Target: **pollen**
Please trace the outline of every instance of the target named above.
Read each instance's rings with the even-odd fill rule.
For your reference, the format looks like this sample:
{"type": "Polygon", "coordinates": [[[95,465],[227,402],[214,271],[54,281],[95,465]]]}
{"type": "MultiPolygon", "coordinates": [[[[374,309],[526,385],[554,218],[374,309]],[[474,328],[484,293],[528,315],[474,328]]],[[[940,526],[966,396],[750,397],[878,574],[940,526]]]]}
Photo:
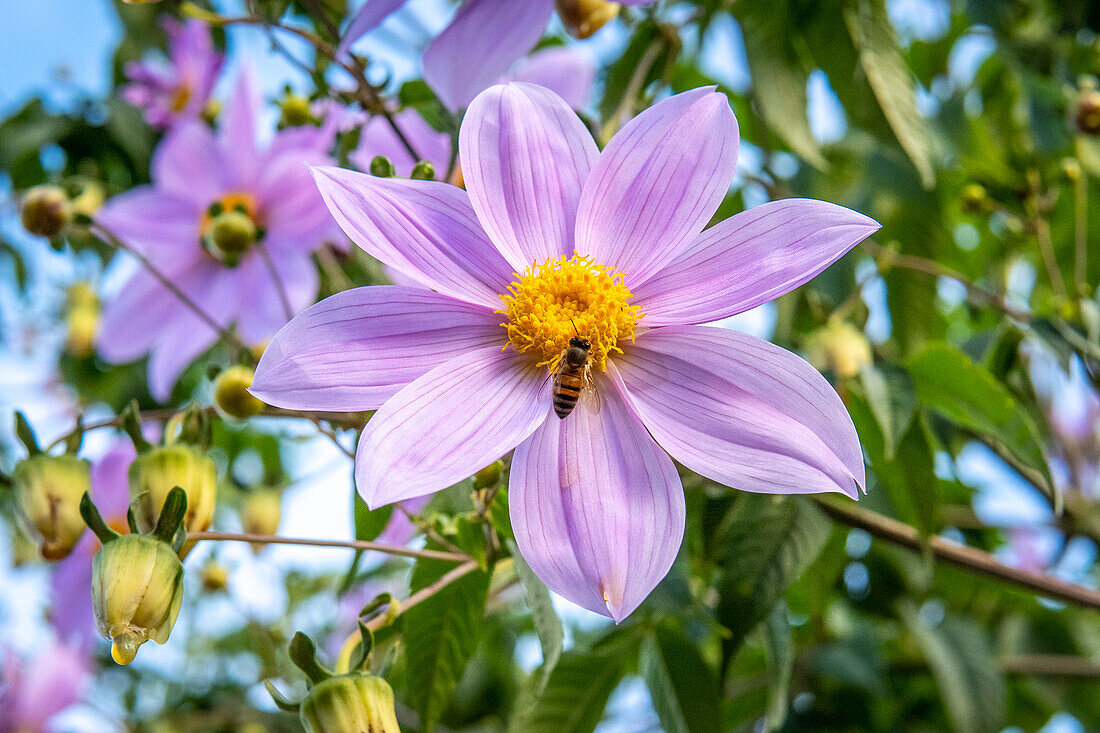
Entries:
{"type": "Polygon", "coordinates": [[[576,253],[571,258],[561,257],[534,264],[508,288],[509,293],[501,296],[506,308],[497,312],[507,315],[507,322],[502,324],[508,331],[508,344],[521,353],[529,353],[537,357],[539,366],[554,366],[574,336],[590,341],[592,363],[601,370],[606,370],[607,359],[614,352],[622,352],[620,344],[634,339],[636,326],[642,315],[637,307],[627,303],[633,295],[623,282],[623,274],[576,253]]]}

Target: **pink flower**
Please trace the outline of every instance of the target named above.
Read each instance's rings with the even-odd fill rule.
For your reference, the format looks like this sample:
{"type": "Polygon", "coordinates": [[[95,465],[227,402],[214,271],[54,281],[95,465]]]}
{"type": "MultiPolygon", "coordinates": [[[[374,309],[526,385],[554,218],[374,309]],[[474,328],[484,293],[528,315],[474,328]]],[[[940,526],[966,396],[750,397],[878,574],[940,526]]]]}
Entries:
{"type": "MultiPolygon", "coordinates": [[[[235,325],[242,340],[252,345],[265,341],[287,320],[287,305],[294,313],[312,302],[319,282],[310,254],[325,241],[340,236],[309,176],[307,164],[327,164],[336,126],[327,126],[328,136],[313,126],[281,130],[266,147],[258,140],[260,102],[246,73],[242,75],[221,119],[217,136],[199,121],[179,125],[170,132],[154,153],[151,185],[141,186],[113,199],[95,216],[97,221],[140,252],[223,328],[235,325]],[[219,247],[217,226],[220,214],[232,212],[250,229],[235,251],[219,247]]],[[[106,306],[98,346],[105,359],[124,363],[150,352],[149,381],[154,397],[166,401],[181,371],[217,340],[218,333],[149,272],[142,269],[123,288],[117,298],[106,306]]]]}
{"type": "Polygon", "coordinates": [[[89,660],[86,653],[77,648],[55,642],[32,659],[19,660],[11,651],[6,652],[0,676],[0,733],[15,733],[26,731],[56,732],[61,730],[50,724],[50,719],[78,701],[88,680],[89,660]]]}
{"type": "Polygon", "coordinates": [[[310,308],[277,333],[258,365],[253,391],[268,403],[301,410],[378,410],[363,431],[357,453],[356,486],[370,507],[422,496],[452,485],[514,449],[509,484],[511,516],[519,549],[548,587],[581,606],[620,620],[636,608],[671,566],[683,537],[686,499],[671,457],[703,476],[737,489],[767,493],[842,492],[856,499],[866,477],[855,428],[838,396],[820,374],[794,354],[753,337],[704,324],[753,308],[806,282],[879,227],[866,216],[825,202],[797,199],[771,202],[703,230],[727,193],[737,158],[738,129],[726,97],[703,87],[668,98],[630,121],[600,153],[586,127],[562,99],[540,86],[516,83],[489,88],[471,104],[460,132],[460,151],[468,192],[440,182],[378,178],[334,168],[317,169],[314,176],[332,213],[353,241],[390,267],[432,289],[378,285],[342,292],[310,308]],[[563,420],[554,414],[549,376],[575,336],[590,340],[591,374],[603,409],[579,406],[563,420]]]}
{"type": "Polygon", "coordinates": [[[211,95],[223,58],[214,48],[208,28],[205,23],[197,20],[180,21],[165,16],[163,26],[168,38],[168,60],[154,58],[127,64],[125,70],[129,83],[123,87],[121,94],[126,101],[143,110],[148,124],[165,129],[182,120],[194,120],[200,116],[211,95]]]}

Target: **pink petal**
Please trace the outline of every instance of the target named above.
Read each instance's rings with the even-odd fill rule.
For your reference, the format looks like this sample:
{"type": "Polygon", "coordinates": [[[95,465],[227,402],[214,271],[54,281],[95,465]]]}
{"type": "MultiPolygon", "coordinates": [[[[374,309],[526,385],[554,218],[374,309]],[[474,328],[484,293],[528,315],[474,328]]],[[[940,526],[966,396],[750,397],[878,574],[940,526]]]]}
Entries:
{"type": "Polygon", "coordinates": [[[538,50],[520,61],[509,75],[512,81],[525,82],[540,85],[552,91],[563,99],[571,109],[581,109],[589,101],[596,76],[596,65],[592,57],[586,52],[576,47],[555,46],[538,50]]]}
{"type": "MultiPolygon", "coordinates": [[[[408,176],[417,162],[400,140],[387,119],[381,115],[375,115],[362,129],[359,146],[350,156],[351,163],[363,171],[368,171],[372,160],[379,155],[384,155],[392,162],[398,176],[408,176]]],[[[450,163],[452,148],[451,135],[437,131],[414,109],[409,108],[394,115],[394,122],[416,151],[420,159],[429,161],[435,166],[437,177],[442,178],[450,163]]]]}
{"type": "Polygon", "coordinates": [[[289,319],[279,290],[286,294],[292,316],[314,302],[319,285],[319,278],[316,267],[308,254],[287,245],[265,239],[264,245],[270,258],[269,264],[258,250],[246,257],[235,270],[228,271],[236,285],[234,292],[236,302],[235,317],[242,340],[248,344],[261,344],[273,336],[289,319]],[[276,269],[273,276],[271,265],[276,269]]]}
{"type": "Polygon", "coordinates": [[[718,320],[750,309],[787,293],[810,280],[880,227],[874,220],[843,207],[820,201],[805,199],[785,199],[764,204],[731,217],[707,230],[656,275],[635,289],[636,303],[645,314],[645,326],[655,326],[680,323],[704,323],[718,320]]]}
{"type": "Polygon", "coordinates": [[[465,352],[428,372],[399,391],[378,410],[366,426],[359,441],[356,464],[356,486],[370,508],[435,492],[454,484],[496,460],[529,436],[546,418],[549,401],[549,385],[546,370],[533,367],[530,360],[493,346],[465,352]]]}
{"type": "Polygon", "coordinates": [[[259,151],[257,137],[262,101],[252,79],[251,72],[246,68],[239,73],[234,89],[219,120],[219,143],[229,169],[230,185],[235,188],[250,189],[259,171],[259,151]]]}
{"type": "Polygon", "coordinates": [[[203,211],[231,186],[230,175],[223,152],[209,128],[201,121],[187,121],[172,129],[155,150],[151,165],[152,178],[158,188],[191,202],[199,211],[203,211]]]}
{"type": "Polygon", "coordinates": [[[542,87],[521,82],[495,86],[478,96],[469,107],[460,132],[459,145],[464,177],[472,206],[490,238],[516,271],[522,272],[533,263],[573,252],[573,233],[578,203],[584,183],[599,154],[593,138],[578,117],[560,97],[542,87]]]}
{"type": "Polygon", "coordinates": [[[499,79],[514,62],[535,46],[545,30],[551,15],[554,0],[525,0],[521,2],[494,0],[468,0],[460,8],[452,22],[428,47],[423,58],[425,80],[436,92],[443,104],[451,110],[456,111],[467,105],[476,95],[499,79]]]}
{"type": "Polygon", "coordinates": [[[595,415],[581,405],[563,420],[551,413],[534,435],[515,450],[509,484],[511,521],[522,556],[549,588],[578,605],[620,621],[633,611],[665,575],[675,559],[685,531],[685,500],[680,480],[671,460],[654,442],[614,385],[607,382],[601,390],[603,408],[595,415]]]}
{"type": "Polygon", "coordinates": [[[172,322],[157,324],[170,335],[160,340],[151,352],[147,368],[147,374],[151,395],[160,402],[167,403],[171,397],[172,391],[179,377],[193,361],[205,352],[218,338],[218,334],[200,318],[190,310],[176,312],[176,317],[172,322]]]}
{"type": "Polygon", "coordinates": [[[409,0],[367,0],[349,24],[338,47],[337,56],[343,56],[352,44],[368,32],[379,25],[391,14],[405,4],[409,0]]]}
{"type": "Polygon", "coordinates": [[[496,309],[501,306],[499,294],[506,292],[513,270],[485,236],[464,190],[446,183],[381,178],[337,168],[314,168],[314,177],[329,209],[346,234],[367,252],[387,265],[445,294],[496,309]]]}
{"type": "Polygon", "coordinates": [[[577,218],[576,250],[625,273],[628,286],[639,286],[676,255],[703,230],[728,190],[737,161],[738,127],[727,98],[708,87],[681,93],[652,106],[623,127],[602,152],[582,192],[577,218]]]}
{"type": "Polygon", "coordinates": [[[202,254],[199,237],[202,208],[189,199],[153,186],[140,186],[111,199],[95,215],[95,220],[126,244],[155,259],[160,270],[170,273],[197,260],[202,254]]]}
{"type": "Polygon", "coordinates": [[[642,333],[624,355],[617,358],[609,372],[623,385],[628,399],[657,442],[684,466],[704,476],[737,489],[754,492],[791,494],[839,492],[858,499],[858,488],[866,485],[860,444],[853,423],[838,395],[821,375],[796,355],[755,337],[722,328],[699,326],[669,326],[642,333]]]}
{"type": "Polygon", "coordinates": [[[427,290],[395,286],[372,286],[343,291],[305,310],[277,333],[264,352],[256,371],[252,392],[267,403],[290,409],[307,410],[358,411],[376,409],[405,386],[439,365],[464,354],[503,343],[504,335],[499,316],[484,308],[427,290]]]}

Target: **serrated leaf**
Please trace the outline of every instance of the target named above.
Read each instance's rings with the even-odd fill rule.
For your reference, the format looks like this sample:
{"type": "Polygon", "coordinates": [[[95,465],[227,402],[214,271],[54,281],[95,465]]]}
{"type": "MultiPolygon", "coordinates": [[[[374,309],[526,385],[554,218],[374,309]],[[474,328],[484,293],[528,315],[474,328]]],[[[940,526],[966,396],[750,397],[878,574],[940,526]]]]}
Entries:
{"type": "Polygon", "coordinates": [[[666,733],[717,733],[720,729],[720,697],[717,676],[699,652],[695,643],[678,631],[666,626],[660,626],[643,642],[641,662],[642,673],[646,681],[654,708],[666,733]]]}
{"type": "Polygon", "coordinates": [[[586,651],[574,650],[562,654],[549,679],[545,690],[538,700],[528,723],[521,729],[526,733],[592,733],[601,720],[608,699],[623,677],[632,657],[633,645],[615,643],[586,651]]]}
{"type": "Polygon", "coordinates": [[[962,733],[990,733],[1001,730],[1005,711],[1006,690],[988,641],[980,627],[969,621],[949,617],[934,628],[926,624],[914,606],[907,603],[900,606],[899,613],[906,626],[916,639],[937,681],[953,729],[962,733]]]}
{"type": "Polygon", "coordinates": [[[542,664],[534,673],[515,707],[517,712],[510,730],[520,731],[525,729],[526,721],[534,708],[535,702],[544,692],[549,679],[561,656],[564,642],[564,633],[561,621],[556,612],[548,589],[534,573],[523,558],[514,540],[508,538],[507,544],[517,573],[524,587],[526,602],[531,614],[542,652],[542,664]]]}
{"type": "Polygon", "coordinates": [[[916,108],[915,81],[898,47],[894,31],[884,3],[880,0],[863,0],[845,12],[845,19],[854,43],[859,52],[859,62],[890,126],[903,149],[918,171],[923,187],[930,190],[935,184],[933,161],[932,138],[923,119],[916,108]]]}
{"type": "Polygon", "coordinates": [[[987,371],[956,348],[941,342],[931,344],[909,360],[908,366],[919,400],[961,427],[985,437],[1006,450],[1026,470],[1032,473],[1027,477],[1049,488],[1053,485],[1043,453],[1039,431],[1030,416],[1017,402],[1008,390],[987,371]]]}
{"type": "MultiPolygon", "coordinates": [[[[401,617],[403,636],[406,647],[410,700],[420,716],[423,730],[429,731],[445,709],[467,663],[475,650],[482,625],[490,577],[490,573],[475,571],[459,579],[405,612],[401,617]]],[[[452,562],[420,559],[414,567],[411,584],[413,592],[426,587],[455,567],[452,562]]]]}
{"type": "Polygon", "coordinates": [[[725,541],[725,553],[718,582],[719,600],[716,611],[717,619],[728,629],[730,636],[724,639],[725,657],[730,660],[745,638],[767,615],[790,586],[817,556],[827,540],[831,530],[831,523],[807,499],[745,494],[734,504],[725,541]]]}
{"type": "Polygon", "coordinates": [[[766,712],[766,729],[772,731],[781,729],[786,721],[789,704],[789,691],[794,662],[794,645],[788,620],[786,603],[781,601],[769,615],[762,627],[768,679],[768,702],[766,712]]]}
{"type": "Polygon", "coordinates": [[[753,96],[759,106],[761,115],[768,124],[793,151],[816,168],[826,168],[826,162],[809,125],[807,92],[808,72],[798,55],[791,41],[793,24],[789,4],[780,0],[755,0],[736,4],[735,11],[741,25],[753,87],[753,96]]]}
{"type": "Polygon", "coordinates": [[[860,376],[866,399],[882,433],[885,459],[892,460],[898,443],[907,431],[916,411],[917,401],[912,379],[904,369],[893,365],[884,365],[880,366],[868,365],[861,370],[860,376]]]}

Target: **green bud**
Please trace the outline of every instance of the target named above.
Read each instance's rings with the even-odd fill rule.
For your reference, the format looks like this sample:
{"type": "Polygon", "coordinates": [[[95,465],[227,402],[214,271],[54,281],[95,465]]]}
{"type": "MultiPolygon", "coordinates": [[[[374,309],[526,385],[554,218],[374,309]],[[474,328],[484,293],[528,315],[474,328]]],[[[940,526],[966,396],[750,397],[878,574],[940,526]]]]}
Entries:
{"type": "Polygon", "coordinates": [[[960,201],[963,211],[970,213],[975,213],[981,211],[985,206],[988,200],[988,195],[985,188],[981,184],[975,183],[971,183],[964,186],[960,194],[960,201]]]}
{"type": "Polygon", "coordinates": [[[232,264],[239,262],[241,257],[258,239],[258,229],[249,214],[234,210],[229,210],[219,214],[212,220],[208,237],[211,244],[221,255],[227,263],[232,264]]]}
{"type": "Polygon", "coordinates": [[[480,470],[474,475],[473,484],[475,489],[480,489],[489,488],[497,485],[500,481],[503,470],[503,463],[499,460],[491,464],[480,470]]]}
{"type": "Polygon", "coordinates": [[[229,577],[229,572],[228,568],[215,560],[211,559],[205,563],[200,572],[200,579],[204,590],[211,592],[221,591],[226,587],[229,577]]]}
{"type": "Polygon", "coordinates": [[[435,180],[435,170],[433,164],[428,161],[419,161],[412,170],[410,178],[417,180],[435,180]]]}
{"type": "Polygon", "coordinates": [[[298,127],[317,122],[312,113],[309,100],[301,95],[287,93],[280,103],[281,116],[279,122],[279,128],[292,127],[298,127]]]}
{"type": "Polygon", "coordinates": [[[90,490],[90,466],[88,462],[70,455],[54,456],[39,454],[25,459],[16,465],[12,477],[15,502],[19,516],[28,533],[38,544],[42,557],[51,561],[63,559],[69,554],[83,533],[85,526],[80,514],[80,501],[84,493],[90,490]]]}
{"type": "Polygon", "coordinates": [[[370,168],[370,173],[375,176],[379,177],[392,178],[397,174],[391,161],[385,155],[378,155],[371,161],[370,168]]]}
{"type": "Polygon", "coordinates": [[[154,447],[139,455],[129,467],[129,482],[131,505],[138,530],[144,533],[152,531],[172,488],[178,486],[186,493],[188,506],[184,521],[187,531],[202,531],[208,528],[212,520],[217,490],[217,469],[213,460],[196,447],[186,444],[176,443],[171,445],[154,447]]]}
{"type": "Polygon", "coordinates": [[[863,366],[871,364],[873,357],[870,345],[863,332],[847,321],[831,319],[826,325],[810,334],[805,345],[805,349],[808,361],[818,369],[831,369],[837,377],[842,379],[854,377],[859,374],[863,366]]]}
{"type": "MultiPolygon", "coordinates": [[[[243,531],[248,534],[267,535],[274,535],[277,531],[281,516],[281,492],[271,489],[262,489],[249,493],[240,510],[240,518],[243,531]]],[[[257,553],[266,545],[259,543],[253,543],[251,548],[257,553]]]]}
{"type": "Polygon", "coordinates": [[[254,371],[247,366],[237,365],[224,370],[218,375],[214,382],[214,404],[223,413],[233,418],[244,419],[260,414],[264,408],[264,403],[248,392],[254,377],[254,371]]]}
{"type": "Polygon", "coordinates": [[[150,639],[161,645],[166,642],[175,623],[182,601],[183,566],[172,546],[155,537],[130,533],[120,536],[104,544],[93,560],[92,602],[97,630],[112,642],[112,657],[116,663],[124,665],[133,660],[139,647],[150,639]]]}
{"type": "Polygon", "coordinates": [[[60,187],[49,185],[42,185],[30,189],[25,195],[22,202],[21,219],[24,228],[31,234],[52,238],[58,235],[72,221],[72,208],[68,196],[60,187]]]}
{"type": "Polygon", "coordinates": [[[389,684],[382,678],[357,674],[329,678],[315,685],[301,704],[300,719],[306,733],[347,733],[351,731],[370,731],[374,733],[400,733],[400,728],[396,718],[393,691],[389,684]]]}

